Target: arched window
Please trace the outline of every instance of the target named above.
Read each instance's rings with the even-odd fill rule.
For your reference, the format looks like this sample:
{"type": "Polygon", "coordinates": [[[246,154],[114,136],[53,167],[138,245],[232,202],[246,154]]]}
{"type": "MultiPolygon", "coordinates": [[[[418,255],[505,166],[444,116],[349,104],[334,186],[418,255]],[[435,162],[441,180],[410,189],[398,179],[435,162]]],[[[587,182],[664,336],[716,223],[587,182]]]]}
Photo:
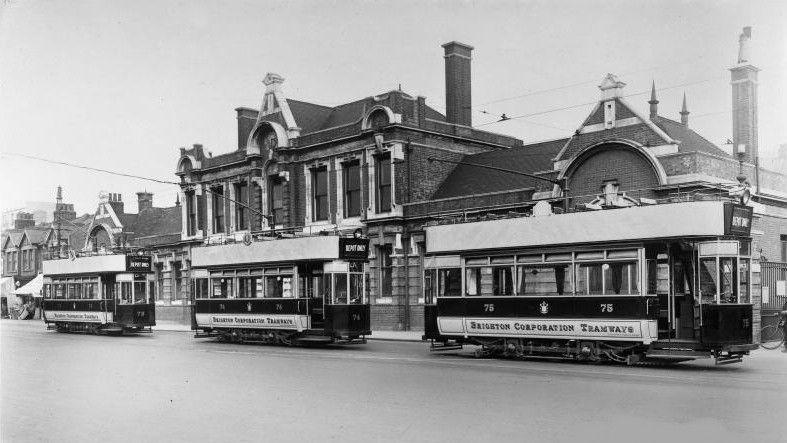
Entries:
{"type": "Polygon", "coordinates": [[[390,122],[387,114],[383,109],[378,109],[373,112],[369,117],[368,122],[369,120],[369,127],[376,130],[388,125],[390,122]]]}
{"type": "Polygon", "coordinates": [[[191,160],[188,158],[184,158],[180,163],[179,168],[179,172],[184,173],[188,173],[192,170],[193,166],[191,160]]]}
{"type": "Polygon", "coordinates": [[[111,239],[107,231],[101,226],[98,226],[92,230],[90,236],[90,246],[93,252],[97,252],[102,249],[111,248],[111,239]]]}
{"type": "Polygon", "coordinates": [[[261,128],[257,136],[257,144],[262,148],[267,149],[271,151],[275,150],[278,146],[278,140],[275,131],[269,126],[265,128],[261,128]]]}

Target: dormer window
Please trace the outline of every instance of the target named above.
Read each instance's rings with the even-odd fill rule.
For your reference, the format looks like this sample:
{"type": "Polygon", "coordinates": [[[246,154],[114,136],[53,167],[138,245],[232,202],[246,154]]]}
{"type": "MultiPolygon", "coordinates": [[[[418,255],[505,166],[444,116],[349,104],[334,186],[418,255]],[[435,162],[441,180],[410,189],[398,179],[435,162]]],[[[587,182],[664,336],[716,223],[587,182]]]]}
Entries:
{"type": "Polygon", "coordinates": [[[265,125],[257,136],[257,144],[261,147],[270,151],[275,150],[278,146],[278,139],[274,130],[269,125],[265,125]]]}
{"type": "Polygon", "coordinates": [[[383,109],[378,109],[371,114],[369,118],[369,126],[374,130],[378,130],[386,126],[390,123],[387,113],[383,109]]]}

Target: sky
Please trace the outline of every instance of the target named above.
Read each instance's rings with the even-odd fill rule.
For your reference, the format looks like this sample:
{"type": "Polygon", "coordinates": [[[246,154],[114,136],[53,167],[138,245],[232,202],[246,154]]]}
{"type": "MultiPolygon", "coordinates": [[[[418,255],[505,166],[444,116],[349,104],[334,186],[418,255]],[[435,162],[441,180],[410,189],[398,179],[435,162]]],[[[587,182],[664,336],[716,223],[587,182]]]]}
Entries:
{"type": "Polygon", "coordinates": [[[647,115],[651,81],[657,82],[660,114],[678,120],[682,96],[686,92],[692,128],[719,146],[732,136],[729,68],[737,61],[738,36],[744,26],[752,26],[752,61],[759,69],[759,143],[761,156],[774,156],[778,146],[787,142],[787,1],[410,1],[226,1],[0,0],[0,210],[14,209],[29,201],[53,201],[58,184],[63,186],[65,201],[76,204],[77,213],[94,212],[101,191],[122,193],[127,211],[136,212],[136,191],[154,192],[154,206],[172,206],[179,187],[51,164],[10,155],[22,154],[172,181],[180,147],[200,143],[216,155],[237,147],[236,106],[260,107],[265,73],[274,72],[285,77],[284,91],[287,97],[327,105],[336,105],[398,88],[427,98],[428,105],[444,110],[444,65],[442,43],[454,40],[473,45],[472,76],[473,123],[483,129],[513,135],[527,142],[567,137],[579,126],[599,96],[598,84],[609,71],[628,84],[623,92],[634,107],[647,115]],[[503,115],[539,115],[495,123],[503,115]]]}

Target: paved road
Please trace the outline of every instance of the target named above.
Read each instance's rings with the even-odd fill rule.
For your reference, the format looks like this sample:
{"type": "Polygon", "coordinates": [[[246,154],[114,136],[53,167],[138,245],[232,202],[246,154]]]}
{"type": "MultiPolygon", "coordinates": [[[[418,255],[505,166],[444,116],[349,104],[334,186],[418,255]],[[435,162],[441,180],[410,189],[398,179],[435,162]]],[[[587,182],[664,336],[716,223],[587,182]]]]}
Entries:
{"type": "Polygon", "coordinates": [[[363,346],[316,349],[223,344],[209,340],[196,340],[184,332],[161,332],[131,337],[92,336],[47,332],[39,322],[1,321],[0,325],[2,412],[2,441],[283,441],[447,441],[670,442],[695,441],[736,442],[785,441],[787,429],[787,354],[759,351],[739,365],[716,367],[708,362],[685,364],[672,368],[633,367],[533,360],[523,361],[474,359],[467,352],[448,355],[430,355],[423,343],[375,341],[363,346]]]}

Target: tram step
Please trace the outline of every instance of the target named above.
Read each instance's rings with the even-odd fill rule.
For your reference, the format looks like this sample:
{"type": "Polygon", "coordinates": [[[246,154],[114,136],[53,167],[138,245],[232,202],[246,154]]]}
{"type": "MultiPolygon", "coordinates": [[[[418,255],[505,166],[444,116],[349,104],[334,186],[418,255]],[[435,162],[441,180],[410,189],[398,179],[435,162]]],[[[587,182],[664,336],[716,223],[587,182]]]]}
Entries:
{"type": "Polygon", "coordinates": [[[646,358],[671,359],[700,358],[710,358],[710,353],[692,350],[680,349],[659,349],[650,351],[646,353],[646,358]]]}
{"type": "Polygon", "coordinates": [[[446,344],[440,344],[432,343],[430,347],[430,351],[434,352],[454,350],[458,350],[463,349],[463,345],[454,343],[446,344]]]}
{"type": "Polygon", "coordinates": [[[298,342],[317,343],[330,343],[334,340],[330,337],[324,336],[305,336],[307,337],[302,337],[297,339],[298,342]]]}
{"type": "Polygon", "coordinates": [[[734,356],[728,357],[717,357],[715,363],[717,365],[724,365],[737,363],[741,363],[742,361],[742,356],[738,355],[734,356]]]}

